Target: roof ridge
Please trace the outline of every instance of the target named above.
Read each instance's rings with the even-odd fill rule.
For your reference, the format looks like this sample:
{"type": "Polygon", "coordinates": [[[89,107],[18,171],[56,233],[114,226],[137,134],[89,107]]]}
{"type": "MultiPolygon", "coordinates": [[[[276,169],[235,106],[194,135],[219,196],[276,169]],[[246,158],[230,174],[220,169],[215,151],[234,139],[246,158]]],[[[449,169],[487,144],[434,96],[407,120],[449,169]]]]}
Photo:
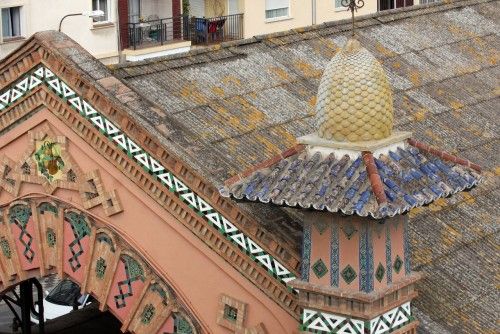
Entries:
{"type": "MultiPolygon", "coordinates": [[[[294,35],[304,35],[319,32],[327,28],[339,27],[339,33],[351,30],[351,19],[343,19],[341,20],[330,21],[319,24],[296,28],[283,31],[260,35],[245,39],[226,42],[217,45],[199,48],[182,53],[147,59],[137,62],[116,64],[108,66],[113,72],[124,69],[144,66],[159,63],[165,63],[171,61],[224,50],[234,53],[235,55],[241,55],[242,53],[237,51],[237,47],[251,44],[268,42],[275,38],[284,37],[294,35]]],[[[382,24],[411,17],[430,14],[482,3],[491,2],[497,0],[450,0],[443,2],[439,2],[389,10],[361,16],[358,17],[358,24],[363,28],[375,24],[382,24]],[[366,24],[367,21],[376,21],[373,23],[366,24]]]]}
{"type": "Polygon", "coordinates": [[[480,166],[474,163],[469,160],[458,157],[449,153],[445,151],[436,149],[431,146],[426,144],[410,138],[406,141],[411,145],[421,150],[429,153],[439,157],[444,160],[458,164],[472,169],[480,173],[481,173],[482,169],[480,166]]]}

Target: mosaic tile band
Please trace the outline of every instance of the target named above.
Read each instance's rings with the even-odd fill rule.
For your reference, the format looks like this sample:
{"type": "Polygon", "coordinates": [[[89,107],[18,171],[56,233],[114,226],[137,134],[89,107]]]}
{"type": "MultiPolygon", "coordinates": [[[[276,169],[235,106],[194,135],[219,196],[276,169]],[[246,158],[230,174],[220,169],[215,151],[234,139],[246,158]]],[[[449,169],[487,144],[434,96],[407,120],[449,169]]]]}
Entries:
{"type": "Polygon", "coordinates": [[[330,282],[331,286],[335,287],[339,287],[339,279],[340,275],[339,266],[340,261],[339,242],[339,224],[333,224],[331,228],[333,229],[331,231],[332,235],[330,245],[330,263],[331,271],[330,282]]]}
{"type": "Polygon", "coordinates": [[[386,268],[387,274],[386,272],[387,278],[387,283],[390,284],[392,283],[392,248],[390,227],[386,225],[386,239],[385,243],[386,249],[386,268]]]}
{"type": "Polygon", "coordinates": [[[304,309],[302,315],[302,320],[300,330],[312,333],[323,334],[386,334],[391,333],[412,322],[414,319],[411,313],[411,308],[410,301],[387,312],[369,321],[360,320],[309,309],[304,309]]]}
{"type": "Polygon", "coordinates": [[[0,111],[10,106],[27,93],[41,85],[45,85],[59,96],[70,106],[79,113],[112,142],[136,161],[138,165],[148,172],[201,216],[212,226],[216,227],[218,231],[252,259],[267,270],[269,274],[285,285],[296,278],[283,264],[266,252],[254,241],[235,226],[228,220],[188,187],[184,183],[152,157],[130,138],[115,124],[95,109],[45,66],[40,66],[16,82],[11,87],[0,94],[0,111]]]}

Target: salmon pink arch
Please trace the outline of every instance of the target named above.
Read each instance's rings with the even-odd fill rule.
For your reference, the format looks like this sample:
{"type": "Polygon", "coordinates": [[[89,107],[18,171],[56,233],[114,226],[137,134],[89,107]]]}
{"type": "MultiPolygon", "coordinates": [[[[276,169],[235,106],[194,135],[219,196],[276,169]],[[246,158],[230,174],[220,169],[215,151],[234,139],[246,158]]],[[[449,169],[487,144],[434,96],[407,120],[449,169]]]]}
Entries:
{"type": "Polygon", "coordinates": [[[179,330],[190,329],[192,333],[201,333],[201,328],[192,311],[166,280],[163,274],[157,271],[146,256],[140,254],[135,246],[117,231],[113,229],[102,219],[66,200],[48,194],[27,194],[12,201],[0,205],[0,294],[30,278],[40,278],[55,274],[60,278],[68,278],[80,285],[82,292],[91,294],[98,300],[100,311],[109,310],[122,324],[122,331],[128,331],[139,334],[164,333],[175,333],[179,330]]]}

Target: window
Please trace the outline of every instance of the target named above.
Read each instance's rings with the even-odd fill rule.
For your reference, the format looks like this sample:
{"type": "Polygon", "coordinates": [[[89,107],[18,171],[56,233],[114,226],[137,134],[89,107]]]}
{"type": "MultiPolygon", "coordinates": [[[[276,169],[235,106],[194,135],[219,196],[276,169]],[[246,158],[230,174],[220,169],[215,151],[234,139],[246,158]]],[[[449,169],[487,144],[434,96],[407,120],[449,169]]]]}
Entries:
{"type": "Polygon", "coordinates": [[[108,0],[92,0],[92,9],[93,11],[100,10],[104,12],[104,15],[100,17],[94,18],[93,19],[94,22],[105,22],[109,21],[109,15],[108,0]]]}
{"type": "Polygon", "coordinates": [[[289,0],[266,0],[266,12],[265,10],[266,19],[284,18],[289,16],[289,0]]]}
{"type": "Polygon", "coordinates": [[[342,4],[342,0],[332,0],[334,1],[335,9],[337,10],[346,9],[346,7],[343,7],[342,4]]]}
{"type": "Polygon", "coordinates": [[[247,304],[226,295],[222,294],[219,300],[219,308],[217,314],[217,323],[223,327],[229,329],[233,332],[238,332],[243,331],[243,322],[245,321],[247,304]]]}
{"type": "Polygon", "coordinates": [[[436,3],[441,1],[443,0],[420,0],[420,4],[427,4],[436,3]]]}
{"type": "Polygon", "coordinates": [[[128,0],[128,6],[129,14],[128,12],[129,18],[129,23],[139,23],[140,21],[141,13],[141,9],[140,11],[141,5],[140,0],[128,0]]]}
{"type": "Polygon", "coordinates": [[[379,9],[380,11],[398,8],[413,6],[414,2],[414,0],[379,0],[379,9]]]}
{"type": "Polygon", "coordinates": [[[11,7],[9,8],[2,8],[2,38],[8,38],[17,37],[21,36],[21,7],[11,7]]]}

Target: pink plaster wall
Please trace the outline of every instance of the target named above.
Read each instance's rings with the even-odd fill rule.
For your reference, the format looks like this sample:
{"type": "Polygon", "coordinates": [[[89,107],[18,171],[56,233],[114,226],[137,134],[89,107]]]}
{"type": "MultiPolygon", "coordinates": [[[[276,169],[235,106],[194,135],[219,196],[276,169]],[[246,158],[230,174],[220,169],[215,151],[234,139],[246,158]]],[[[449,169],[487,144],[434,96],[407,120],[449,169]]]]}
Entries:
{"type": "MultiPolygon", "coordinates": [[[[328,224],[324,232],[321,234],[315,226],[316,225],[312,224],[311,229],[311,252],[309,280],[310,283],[317,284],[325,285],[330,286],[330,252],[331,230],[331,224],[328,224]],[[321,258],[328,269],[328,273],[319,279],[312,269],[313,265],[321,258]]],[[[317,216],[316,219],[321,219],[321,217],[317,216]]]]}
{"type": "MultiPolygon", "coordinates": [[[[125,281],[127,278],[125,269],[125,265],[122,259],[120,259],[117,269],[115,273],[108,298],[106,302],[110,310],[116,317],[122,321],[125,320],[130,311],[132,307],[136,302],[140,295],[144,287],[144,282],[141,280],[137,280],[131,283],[132,290],[132,296],[126,297],[124,301],[126,306],[117,309],[116,303],[114,297],[121,294],[119,284],[119,282],[125,281]]],[[[129,291],[127,286],[125,284],[122,288],[122,292],[126,293],[129,291]]]]}
{"type": "Polygon", "coordinates": [[[359,278],[360,274],[359,267],[359,244],[361,225],[358,220],[352,217],[345,217],[335,216],[335,219],[339,225],[339,262],[340,260],[339,269],[340,276],[339,281],[339,288],[349,291],[359,291],[359,278]],[[357,277],[349,284],[346,283],[341,274],[344,269],[348,264],[356,271],[357,277]],[[350,219],[357,231],[349,240],[341,229],[344,223],[347,223],[350,219]]]}
{"type": "Polygon", "coordinates": [[[170,316],[165,323],[160,329],[157,334],[172,334],[174,331],[174,321],[173,316],[170,316]]]}
{"type": "MultiPolygon", "coordinates": [[[[43,109],[4,135],[0,144],[0,154],[5,154],[15,161],[24,153],[27,142],[26,132],[45,122],[50,123],[54,133],[67,136],[69,152],[85,172],[99,168],[106,190],[116,189],[123,205],[125,211],[108,218],[99,205],[89,211],[102,218],[108,226],[119,234],[142,255],[159,274],[172,286],[191,312],[197,316],[203,331],[210,333],[231,333],[216,323],[219,297],[223,293],[249,304],[245,326],[252,327],[262,322],[270,333],[297,333],[297,321],[263,292],[252,282],[247,279],[214,252],[173,216],[153,200],[110,163],[50,112],[43,109]]],[[[65,190],[57,190],[54,195],[74,203],[78,207],[81,203],[79,193],[65,190]]],[[[21,194],[32,192],[44,192],[41,186],[29,184],[21,186],[21,194]]],[[[0,204],[14,200],[12,196],[3,190],[0,194],[0,204]]],[[[67,240],[65,230],[65,272],[71,273],[66,264],[67,240]]],[[[76,280],[81,282],[81,276],[77,276],[76,280]]]]}
{"type": "Polygon", "coordinates": [[[403,264],[399,274],[393,269],[392,277],[393,279],[393,283],[397,282],[397,280],[404,278],[405,274],[404,263],[405,259],[404,254],[404,224],[408,223],[407,216],[401,217],[394,217],[391,226],[391,238],[392,248],[391,246],[392,263],[393,267],[397,254],[403,262],[403,264]]]}
{"type": "MultiPolygon", "coordinates": [[[[34,222],[32,217],[30,217],[26,226],[26,231],[30,234],[33,239],[31,244],[31,248],[34,253],[34,256],[32,262],[29,262],[27,258],[23,255],[25,247],[20,240],[20,235],[22,231],[16,224],[10,224],[17,250],[18,256],[21,266],[22,270],[29,270],[41,267],[39,261],[40,251],[39,244],[37,240],[34,226],[34,222]]],[[[23,240],[27,241],[26,235],[23,240]]]]}

